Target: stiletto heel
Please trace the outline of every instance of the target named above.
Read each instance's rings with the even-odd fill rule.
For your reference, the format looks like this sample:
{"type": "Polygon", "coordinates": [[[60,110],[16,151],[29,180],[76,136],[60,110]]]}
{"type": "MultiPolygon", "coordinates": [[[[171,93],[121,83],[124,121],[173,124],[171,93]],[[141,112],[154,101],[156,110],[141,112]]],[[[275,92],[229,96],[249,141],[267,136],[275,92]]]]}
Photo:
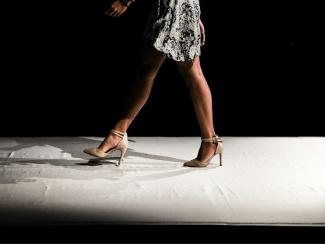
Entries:
{"type": "Polygon", "coordinates": [[[196,167],[206,167],[214,156],[218,154],[219,154],[220,166],[222,166],[223,152],[223,146],[221,138],[220,138],[216,135],[212,136],[214,137],[208,138],[201,138],[201,141],[210,143],[217,144],[217,147],[214,154],[206,161],[204,162],[197,160],[196,158],[191,160],[184,163],[183,166],[196,167]]]}
{"type": "Polygon", "coordinates": [[[127,150],[127,148],[123,148],[121,151],[120,158],[117,164],[115,165],[118,166],[119,166],[121,161],[124,161],[124,156],[127,150]]]}
{"type": "Polygon", "coordinates": [[[111,148],[105,152],[96,148],[89,148],[84,150],[84,153],[86,153],[92,156],[94,156],[103,159],[107,158],[113,151],[117,150],[121,151],[120,157],[118,162],[115,166],[119,166],[121,161],[124,161],[124,156],[127,150],[128,146],[128,139],[127,132],[122,132],[117,130],[113,130],[113,128],[110,132],[115,135],[123,139],[117,144],[117,145],[112,148],[111,148]]]}

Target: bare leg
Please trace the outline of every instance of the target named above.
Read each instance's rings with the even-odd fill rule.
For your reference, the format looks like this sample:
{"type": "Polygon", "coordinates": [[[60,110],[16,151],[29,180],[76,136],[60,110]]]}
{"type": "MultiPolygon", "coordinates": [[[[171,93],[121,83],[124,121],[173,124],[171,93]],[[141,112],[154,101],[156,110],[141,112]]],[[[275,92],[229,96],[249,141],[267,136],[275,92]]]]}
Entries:
{"type": "MultiPolygon", "coordinates": [[[[215,133],[213,120],[212,97],[211,92],[203,73],[201,68],[200,63],[199,57],[196,57],[193,62],[177,62],[178,67],[189,89],[194,106],[195,111],[197,116],[200,128],[201,137],[208,138],[212,137],[215,133]]],[[[217,144],[205,143],[201,143],[200,149],[196,160],[202,161],[206,161],[210,157],[211,157],[216,149],[217,144]]]]}
{"type": "MultiPolygon", "coordinates": [[[[159,70],[165,59],[164,55],[159,52],[152,47],[145,44],[142,54],[137,70],[136,81],[130,95],[127,100],[119,120],[115,124],[112,129],[118,130],[124,132],[126,132],[128,128],[139,112],[147,101],[151,92],[154,80],[159,70]]],[[[115,135],[109,133],[107,136],[98,148],[101,150],[106,151],[110,148],[116,145],[121,139],[115,135]]]]}

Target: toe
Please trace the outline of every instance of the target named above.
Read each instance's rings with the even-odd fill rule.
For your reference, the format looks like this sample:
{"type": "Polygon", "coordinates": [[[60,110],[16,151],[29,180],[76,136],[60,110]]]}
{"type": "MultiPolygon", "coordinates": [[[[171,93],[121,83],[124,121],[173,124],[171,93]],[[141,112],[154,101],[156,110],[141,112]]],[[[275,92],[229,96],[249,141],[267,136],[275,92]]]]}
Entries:
{"type": "Polygon", "coordinates": [[[191,160],[186,162],[182,165],[184,166],[191,167],[195,166],[195,164],[194,160],[191,160]]]}

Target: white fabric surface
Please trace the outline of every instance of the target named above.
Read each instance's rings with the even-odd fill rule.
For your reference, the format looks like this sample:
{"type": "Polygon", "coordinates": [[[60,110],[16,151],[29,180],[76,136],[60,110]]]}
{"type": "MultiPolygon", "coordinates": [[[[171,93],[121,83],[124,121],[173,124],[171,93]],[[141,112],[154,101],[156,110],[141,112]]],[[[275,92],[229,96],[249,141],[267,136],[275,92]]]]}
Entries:
{"type": "Polygon", "coordinates": [[[183,162],[193,158],[197,155],[200,142],[200,137],[133,137],[129,135],[129,146],[125,160],[120,167],[115,167],[116,157],[120,153],[115,151],[110,159],[98,162],[88,160],[92,158],[82,153],[83,148],[97,146],[102,138],[81,137],[77,138],[0,138],[0,223],[109,223],[114,222],[171,224],[192,223],[267,225],[325,225],[325,137],[222,137],[224,144],[224,165],[220,167],[218,156],[214,158],[207,168],[190,168],[182,166],[183,162]]]}

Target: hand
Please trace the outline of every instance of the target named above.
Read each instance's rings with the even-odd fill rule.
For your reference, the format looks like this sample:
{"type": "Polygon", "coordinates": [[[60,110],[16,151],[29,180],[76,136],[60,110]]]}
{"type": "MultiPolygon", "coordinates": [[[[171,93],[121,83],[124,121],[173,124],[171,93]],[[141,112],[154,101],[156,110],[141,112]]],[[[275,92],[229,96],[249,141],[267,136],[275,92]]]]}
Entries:
{"type": "Polygon", "coordinates": [[[118,17],[124,13],[127,9],[127,6],[126,6],[118,0],[115,0],[112,4],[110,8],[105,12],[105,16],[106,15],[113,17],[118,17]]]}
{"type": "Polygon", "coordinates": [[[200,21],[199,26],[200,24],[201,38],[201,46],[204,46],[205,44],[205,28],[201,20],[200,21]]]}

